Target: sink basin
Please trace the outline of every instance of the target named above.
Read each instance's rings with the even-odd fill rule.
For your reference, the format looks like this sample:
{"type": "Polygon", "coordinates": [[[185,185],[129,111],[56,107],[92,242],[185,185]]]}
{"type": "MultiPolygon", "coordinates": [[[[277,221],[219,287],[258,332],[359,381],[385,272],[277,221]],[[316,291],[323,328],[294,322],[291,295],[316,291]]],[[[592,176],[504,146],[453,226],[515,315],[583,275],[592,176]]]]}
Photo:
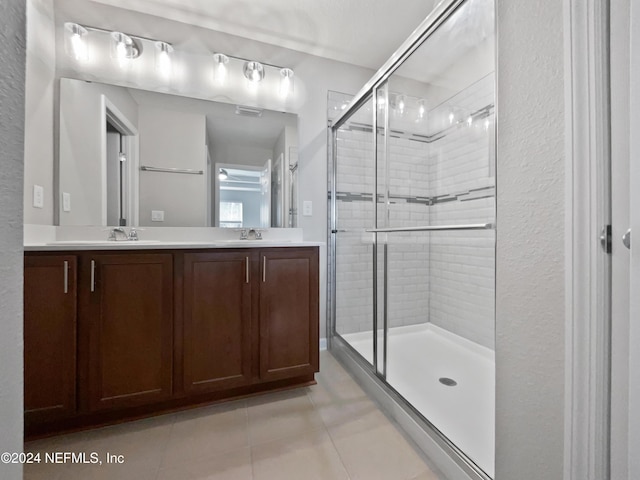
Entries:
{"type": "Polygon", "coordinates": [[[127,241],[118,241],[96,240],[62,240],[48,243],[48,245],[71,246],[90,246],[94,245],[107,246],[123,246],[142,245],[158,243],[160,242],[157,240],[149,240],[127,241]]]}

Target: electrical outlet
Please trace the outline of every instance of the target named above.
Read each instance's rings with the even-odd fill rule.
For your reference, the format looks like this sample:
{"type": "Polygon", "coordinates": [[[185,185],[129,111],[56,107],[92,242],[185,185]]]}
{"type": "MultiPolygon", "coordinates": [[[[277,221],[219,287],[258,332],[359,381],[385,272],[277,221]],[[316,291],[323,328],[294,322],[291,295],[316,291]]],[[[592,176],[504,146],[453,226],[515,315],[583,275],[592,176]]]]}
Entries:
{"type": "Polygon", "coordinates": [[[71,194],[67,192],[63,192],[62,196],[63,204],[63,211],[66,212],[70,212],[71,210],[71,194]]]}
{"type": "Polygon", "coordinates": [[[44,206],[44,189],[42,186],[34,184],[33,189],[33,207],[38,208],[43,208],[44,206]]]}
{"type": "Polygon", "coordinates": [[[151,220],[154,222],[163,222],[164,220],[164,211],[159,211],[153,210],[151,213],[151,220]]]}
{"type": "Polygon", "coordinates": [[[303,216],[312,216],[312,201],[304,201],[303,204],[303,216]]]}

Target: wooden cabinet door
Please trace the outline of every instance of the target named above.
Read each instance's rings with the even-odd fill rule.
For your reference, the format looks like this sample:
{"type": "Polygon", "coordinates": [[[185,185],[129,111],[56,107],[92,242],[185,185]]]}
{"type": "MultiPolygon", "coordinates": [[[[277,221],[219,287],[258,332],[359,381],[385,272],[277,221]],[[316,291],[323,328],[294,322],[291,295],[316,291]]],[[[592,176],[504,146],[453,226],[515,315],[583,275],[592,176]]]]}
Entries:
{"type": "Polygon", "coordinates": [[[318,272],[318,248],[289,248],[273,248],[260,251],[260,376],[262,380],[273,380],[311,374],[318,371],[319,359],[318,331],[319,327],[318,296],[319,285],[318,272]]]}
{"type": "Polygon", "coordinates": [[[76,265],[76,257],[59,255],[44,256],[26,255],[25,260],[24,283],[24,407],[26,424],[64,417],[73,414],[76,409],[76,302],[77,298],[76,265]]]}
{"type": "Polygon", "coordinates": [[[251,290],[252,277],[251,266],[255,264],[256,252],[249,251],[220,252],[207,253],[185,253],[184,258],[184,342],[183,346],[184,364],[184,390],[188,393],[202,393],[251,384],[251,290]]]}
{"type": "Polygon", "coordinates": [[[148,404],[167,399],[172,396],[173,312],[173,254],[147,253],[128,253],[124,254],[110,254],[84,255],[82,292],[85,300],[81,306],[81,328],[86,328],[86,348],[80,351],[86,359],[87,390],[85,394],[88,402],[88,408],[93,411],[111,408],[127,407],[148,404]]]}

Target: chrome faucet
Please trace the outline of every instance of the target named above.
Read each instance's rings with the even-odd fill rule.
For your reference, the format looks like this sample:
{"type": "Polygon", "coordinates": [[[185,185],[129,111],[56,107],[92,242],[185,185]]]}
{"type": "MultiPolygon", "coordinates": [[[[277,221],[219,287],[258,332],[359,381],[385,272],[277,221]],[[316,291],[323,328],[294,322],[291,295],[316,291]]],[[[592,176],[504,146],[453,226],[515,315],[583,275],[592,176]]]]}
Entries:
{"type": "Polygon", "coordinates": [[[128,240],[129,238],[124,228],[120,227],[116,227],[111,229],[108,237],[108,241],[128,240]]]}
{"type": "Polygon", "coordinates": [[[251,239],[260,240],[262,239],[262,234],[263,230],[258,229],[254,228],[246,229],[242,228],[244,229],[236,229],[236,231],[240,233],[240,240],[247,240],[251,239]]]}

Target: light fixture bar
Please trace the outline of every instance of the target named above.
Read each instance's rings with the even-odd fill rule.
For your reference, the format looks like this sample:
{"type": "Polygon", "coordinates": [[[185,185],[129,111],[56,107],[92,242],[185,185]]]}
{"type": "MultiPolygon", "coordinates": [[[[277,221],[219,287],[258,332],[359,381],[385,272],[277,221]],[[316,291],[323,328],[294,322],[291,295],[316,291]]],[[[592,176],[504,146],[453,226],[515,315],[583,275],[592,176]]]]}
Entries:
{"type": "MultiPolygon", "coordinates": [[[[118,29],[117,32],[122,33],[130,37],[135,39],[140,40],[151,42],[161,42],[171,47],[174,46],[170,43],[165,41],[142,36],[128,33],[118,29]]],[[[109,30],[98,27],[89,26],[83,25],[78,25],[91,32],[97,32],[101,33],[110,34],[116,30],[109,30]]]]}

